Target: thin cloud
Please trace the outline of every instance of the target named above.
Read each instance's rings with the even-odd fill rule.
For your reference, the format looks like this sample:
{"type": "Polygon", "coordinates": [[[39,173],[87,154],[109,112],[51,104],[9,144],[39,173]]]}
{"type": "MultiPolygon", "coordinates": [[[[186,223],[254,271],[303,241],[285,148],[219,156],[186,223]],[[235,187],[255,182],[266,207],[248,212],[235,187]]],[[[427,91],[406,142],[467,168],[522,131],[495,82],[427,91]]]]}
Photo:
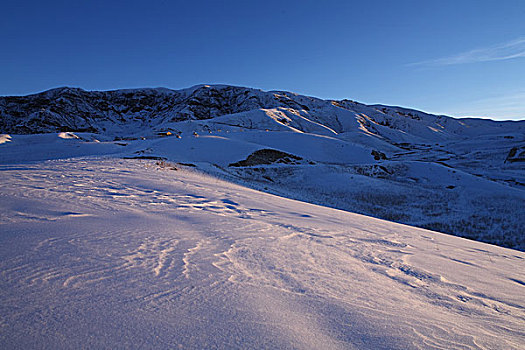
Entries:
{"type": "Polygon", "coordinates": [[[498,96],[472,101],[456,110],[452,115],[464,117],[468,116],[489,117],[492,119],[502,119],[525,120],[525,91],[520,91],[512,94],[498,96]]]}
{"type": "Polygon", "coordinates": [[[440,66],[464,64],[480,62],[499,61],[525,57],[525,36],[512,41],[489,47],[476,49],[464,52],[456,55],[430,60],[409,64],[409,66],[440,66]]]}

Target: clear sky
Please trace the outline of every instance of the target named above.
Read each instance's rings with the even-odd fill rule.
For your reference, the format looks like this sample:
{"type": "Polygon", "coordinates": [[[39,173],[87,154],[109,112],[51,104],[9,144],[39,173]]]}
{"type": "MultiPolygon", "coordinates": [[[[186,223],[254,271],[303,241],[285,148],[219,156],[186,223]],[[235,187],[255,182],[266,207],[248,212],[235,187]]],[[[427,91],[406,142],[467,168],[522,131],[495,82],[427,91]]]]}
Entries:
{"type": "Polygon", "coordinates": [[[186,0],[182,1],[124,1],[74,0],[62,1],[6,0],[0,7],[0,95],[23,95],[61,86],[73,86],[91,90],[103,90],[137,87],[165,87],[177,89],[203,83],[230,84],[272,90],[287,90],[323,98],[348,98],[362,102],[396,105],[455,116],[483,116],[498,119],[525,119],[525,0],[357,1],[275,1],[271,0],[217,1],[186,0]]]}

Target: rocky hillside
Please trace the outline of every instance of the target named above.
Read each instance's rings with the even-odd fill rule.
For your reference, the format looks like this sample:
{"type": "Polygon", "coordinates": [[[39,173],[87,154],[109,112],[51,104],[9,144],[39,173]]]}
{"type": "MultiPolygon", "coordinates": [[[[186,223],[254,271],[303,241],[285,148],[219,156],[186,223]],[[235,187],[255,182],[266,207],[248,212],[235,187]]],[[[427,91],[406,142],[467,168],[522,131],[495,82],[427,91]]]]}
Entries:
{"type": "MultiPolygon", "coordinates": [[[[459,120],[444,116],[436,116],[403,108],[361,104],[350,100],[323,100],[281,91],[265,92],[257,89],[220,85],[200,85],[188,89],[172,90],[163,88],[107,91],[87,91],[76,88],[59,88],[28,96],[0,97],[0,133],[27,134],[67,131],[103,133],[114,133],[124,137],[128,133],[144,133],[176,127],[177,122],[192,120],[207,120],[222,116],[252,111],[277,110],[276,121],[284,125],[289,125],[303,131],[308,131],[304,124],[316,124],[332,134],[342,134],[359,129],[367,133],[376,135],[391,143],[416,142],[451,139],[472,136],[481,131],[485,133],[497,133],[513,122],[494,122],[485,120],[467,119],[459,120]]],[[[525,123],[513,123],[513,131],[525,133],[525,123]]],[[[257,128],[257,125],[245,123],[244,128],[257,128]]]]}
{"type": "Polygon", "coordinates": [[[274,93],[263,93],[257,90],[228,86],[213,87],[207,86],[198,86],[193,88],[178,91],[166,89],[150,89],[122,90],[102,92],[90,92],[76,88],[60,88],[33,95],[18,97],[0,97],[0,111],[1,119],[0,130],[5,133],[27,134],[63,131],[92,132],[101,133],[116,128],[129,129],[129,125],[154,128],[160,125],[188,120],[204,120],[224,115],[258,109],[285,106],[289,108],[301,109],[308,108],[299,104],[291,98],[274,93]]]}

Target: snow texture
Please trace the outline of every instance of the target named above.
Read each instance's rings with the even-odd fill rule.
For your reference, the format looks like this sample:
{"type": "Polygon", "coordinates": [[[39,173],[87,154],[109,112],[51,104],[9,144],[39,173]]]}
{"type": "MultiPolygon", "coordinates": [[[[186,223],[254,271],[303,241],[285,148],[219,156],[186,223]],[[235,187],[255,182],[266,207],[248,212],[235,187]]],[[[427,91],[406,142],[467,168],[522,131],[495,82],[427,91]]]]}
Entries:
{"type": "Polygon", "coordinates": [[[263,193],[206,175],[192,167],[163,161],[91,157],[1,165],[0,200],[0,284],[0,348],[19,348],[175,348],[390,349],[519,349],[523,344],[525,265],[525,255],[521,252],[263,193]]]}

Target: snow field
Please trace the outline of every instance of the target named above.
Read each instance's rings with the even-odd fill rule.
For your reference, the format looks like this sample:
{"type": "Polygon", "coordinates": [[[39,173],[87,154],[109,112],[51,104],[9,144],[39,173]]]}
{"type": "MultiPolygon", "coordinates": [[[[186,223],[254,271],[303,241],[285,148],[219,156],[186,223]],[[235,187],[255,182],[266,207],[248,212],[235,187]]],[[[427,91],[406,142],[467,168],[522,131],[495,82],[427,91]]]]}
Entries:
{"type": "Polygon", "coordinates": [[[0,165],[0,240],[0,346],[4,348],[142,348],[293,348],[316,349],[519,348],[523,344],[525,255],[521,252],[274,196],[227,182],[187,167],[174,164],[177,171],[153,161],[106,158],[84,158],[0,165]]]}

